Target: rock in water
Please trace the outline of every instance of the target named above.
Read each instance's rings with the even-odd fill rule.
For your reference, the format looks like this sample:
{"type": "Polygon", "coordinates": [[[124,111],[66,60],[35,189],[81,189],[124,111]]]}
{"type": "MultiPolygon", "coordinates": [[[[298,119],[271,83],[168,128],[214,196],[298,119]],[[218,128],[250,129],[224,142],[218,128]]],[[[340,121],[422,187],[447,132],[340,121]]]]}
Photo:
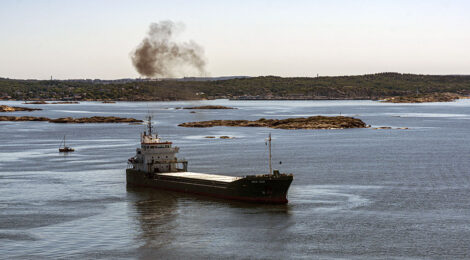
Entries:
{"type": "Polygon", "coordinates": [[[237,109],[235,108],[229,107],[217,105],[208,105],[204,106],[188,107],[184,107],[184,109],[237,109]]]}
{"type": "Polygon", "coordinates": [[[24,116],[20,117],[12,116],[0,116],[0,121],[47,121],[51,123],[139,123],[144,121],[132,118],[108,117],[104,117],[96,116],[88,118],[72,118],[72,117],[52,119],[44,117],[38,117],[24,116]]]}
{"type": "Polygon", "coordinates": [[[132,123],[143,122],[142,120],[138,120],[133,118],[131,118],[109,117],[93,116],[95,117],[85,118],[74,118],[70,117],[64,118],[50,119],[49,122],[54,123],[132,123]]]}
{"type": "Polygon", "coordinates": [[[23,116],[19,117],[15,116],[0,116],[0,121],[48,121],[51,119],[44,117],[39,117],[23,116]]]}
{"type": "Polygon", "coordinates": [[[209,127],[220,126],[243,127],[267,127],[279,129],[333,129],[356,128],[365,128],[368,126],[361,120],[356,118],[340,116],[333,117],[321,116],[312,116],[314,117],[302,118],[274,119],[266,119],[262,118],[255,121],[243,120],[218,120],[182,123],[178,126],[187,127],[209,127]]]}
{"type": "Polygon", "coordinates": [[[9,112],[24,111],[28,111],[43,110],[41,109],[34,108],[20,107],[13,107],[5,105],[0,105],[0,112],[9,112]]]}

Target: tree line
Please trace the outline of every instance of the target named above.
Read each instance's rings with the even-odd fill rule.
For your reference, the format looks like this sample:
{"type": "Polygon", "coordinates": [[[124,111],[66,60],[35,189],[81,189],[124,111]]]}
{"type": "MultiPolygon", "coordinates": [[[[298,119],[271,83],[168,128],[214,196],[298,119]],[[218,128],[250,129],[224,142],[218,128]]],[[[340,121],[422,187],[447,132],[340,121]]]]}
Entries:
{"type": "Polygon", "coordinates": [[[38,99],[45,100],[116,100],[137,101],[180,100],[251,97],[281,99],[299,98],[326,99],[378,99],[395,96],[406,96],[418,94],[441,93],[447,92],[462,95],[470,95],[470,76],[462,75],[426,75],[391,73],[379,73],[356,76],[300,77],[287,77],[267,76],[229,79],[225,80],[174,80],[170,79],[160,80],[118,80],[114,81],[88,80],[21,80],[0,78],[0,99],[33,100],[38,99]]]}

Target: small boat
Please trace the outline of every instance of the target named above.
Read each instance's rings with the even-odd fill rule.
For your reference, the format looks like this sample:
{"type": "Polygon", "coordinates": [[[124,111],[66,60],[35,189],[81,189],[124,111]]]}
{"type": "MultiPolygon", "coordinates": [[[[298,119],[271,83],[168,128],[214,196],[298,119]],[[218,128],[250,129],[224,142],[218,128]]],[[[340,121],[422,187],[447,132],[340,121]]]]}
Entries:
{"type": "Polygon", "coordinates": [[[73,148],[66,146],[65,140],[65,136],[64,134],[64,138],[62,143],[60,143],[64,145],[63,146],[59,148],[59,152],[74,152],[75,150],[73,148]]]}

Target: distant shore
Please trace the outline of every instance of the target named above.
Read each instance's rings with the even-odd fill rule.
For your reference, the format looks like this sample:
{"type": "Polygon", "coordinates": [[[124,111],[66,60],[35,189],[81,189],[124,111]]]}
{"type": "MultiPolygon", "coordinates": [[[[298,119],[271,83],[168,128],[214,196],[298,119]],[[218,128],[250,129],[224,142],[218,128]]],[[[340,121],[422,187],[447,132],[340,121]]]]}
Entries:
{"type": "MultiPolygon", "coordinates": [[[[231,101],[346,101],[365,100],[389,103],[418,103],[441,102],[452,102],[461,99],[470,99],[470,96],[451,93],[431,93],[433,94],[428,94],[416,96],[412,95],[406,96],[397,96],[374,98],[373,99],[364,97],[354,98],[323,98],[301,97],[296,98],[286,97],[271,97],[267,98],[263,97],[254,97],[232,98],[223,97],[212,99],[191,99],[159,100],[113,100],[104,101],[99,99],[95,100],[93,99],[89,99],[77,101],[63,101],[46,99],[42,100],[28,100],[4,99],[0,98],[0,101],[20,101],[27,105],[60,104],[78,104],[81,102],[99,102],[105,104],[114,104],[117,102],[167,102],[190,101],[207,101],[221,99],[227,99],[231,101]]],[[[234,109],[229,107],[225,108],[216,108],[220,105],[209,106],[193,107],[184,107],[181,109],[234,109]]]]}
{"type": "Polygon", "coordinates": [[[0,100],[45,100],[65,102],[98,101],[178,101],[223,99],[238,100],[381,100],[393,97],[402,97],[411,96],[418,92],[424,95],[436,93],[451,93],[465,96],[470,94],[470,75],[426,75],[387,72],[383,73],[349,76],[293,77],[264,76],[239,78],[233,77],[221,79],[201,80],[196,78],[180,79],[134,79],[112,80],[23,80],[0,78],[0,100]]]}
{"type": "Polygon", "coordinates": [[[458,95],[460,94],[448,93],[432,93],[430,94],[420,94],[405,96],[401,96],[385,98],[382,102],[393,103],[418,103],[439,102],[452,102],[459,99],[465,99],[469,98],[468,96],[458,95]]]}

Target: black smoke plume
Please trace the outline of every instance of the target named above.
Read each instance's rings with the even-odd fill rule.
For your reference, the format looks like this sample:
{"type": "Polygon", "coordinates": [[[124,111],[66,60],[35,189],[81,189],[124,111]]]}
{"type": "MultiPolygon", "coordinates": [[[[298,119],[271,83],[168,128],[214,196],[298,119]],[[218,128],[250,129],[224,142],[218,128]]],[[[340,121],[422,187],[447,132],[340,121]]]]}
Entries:
{"type": "Polygon", "coordinates": [[[205,67],[206,63],[204,56],[204,52],[202,47],[193,41],[185,42],[176,42],[174,38],[176,34],[182,31],[184,26],[181,24],[177,24],[171,21],[162,21],[160,22],[151,24],[148,34],[142,41],[138,47],[132,52],[131,57],[134,66],[140,75],[148,77],[165,77],[186,76],[189,74],[200,76],[206,75],[205,67]]]}

